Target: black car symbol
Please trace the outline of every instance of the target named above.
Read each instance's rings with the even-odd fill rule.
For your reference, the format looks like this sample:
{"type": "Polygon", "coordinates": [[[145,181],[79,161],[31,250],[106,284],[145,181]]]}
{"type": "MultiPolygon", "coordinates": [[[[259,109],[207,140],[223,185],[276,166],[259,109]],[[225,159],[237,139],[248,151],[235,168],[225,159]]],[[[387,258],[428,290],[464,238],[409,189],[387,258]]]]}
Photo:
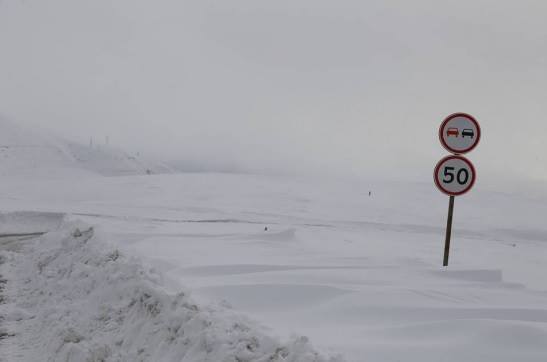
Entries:
{"type": "Polygon", "coordinates": [[[461,132],[462,138],[468,137],[467,136],[471,138],[472,140],[474,137],[474,130],[470,129],[463,129],[462,134],[461,132]]]}

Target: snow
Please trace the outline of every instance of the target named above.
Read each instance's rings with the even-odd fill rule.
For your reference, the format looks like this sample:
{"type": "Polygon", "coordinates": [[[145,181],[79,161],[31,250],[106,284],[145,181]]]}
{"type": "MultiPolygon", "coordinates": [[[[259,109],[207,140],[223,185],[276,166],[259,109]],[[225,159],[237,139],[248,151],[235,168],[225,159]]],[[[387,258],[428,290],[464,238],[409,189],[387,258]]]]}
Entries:
{"type": "Polygon", "coordinates": [[[362,185],[348,182],[334,182],[266,176],[214,174],[183,174],[66,180],[41,178],[39,190],[35,180],[4,179],[0,197],[6,210],[30,210],[54,213],[67,212],[66,220],[81,220],[96,227],[123,255],[138,257],[157,271],[166,294],[175,296],[179,290],[190,290],[197,305],[223,304],[270,329],[267,334],[286,339],[295,334],[307,336],[321,354],[330,355],[342,354],[349,362],[378,361],[544,361],[547,354],[547,294],[544,283],[546,251],[545,197],[493,192],[479,188],[468,196],[456,199],[455,229],[449,269],[442,269],[443,228],[448,200],[437,192],[433,185],[384,183],[362,185]]]}
{"type": "Polygon", "coordinates": [[[167,294],[162,288],[161,277],[154,270],[145,268],[141,262],[125,255],[96,237],[93,229],[83,224],[66,223],[57,231],[51,232],[38,239],[24,242],[24,252],[4,252],[1,270],[8,280],[4,292],[5,304],[0,308],[5,322],[4,333],[10,336],[3,346],[6,351],[1,355],[9,361],[72,361],[76,362],[101,361],[190,361],[323,362],[340,360],[323,358],[311,349],[305,337],[294,338],[284,345],[264,334],[259,327],[245,318],[224,308],[204,307],[193,302],[187,291],[180,291],[174,295],[167,294]]]}
{"type": "Polygon", "coordinates": [[[21,176],[46,176],[57,173],[74,175],[77,171],[81,174],[91,173],[110,176],[115,175],[127,175],[144,174],[148,171],[155,173],[168,173],[172,172],[171,168],[158,162],[153,162],[141,157],[130,155],[119,149],[106,145],[89,146],[67,141],[55,136],[48,135],[43,132],[22,127],[6,119],[0,117],[0,159],[2,163],[0,169],[0,175],[6,176],[14,173],[21,176]]]}
{"type": "Polygon", "coordinates": [[[341,354],[347,362],[439,362],[478,361],[483,362],[545,361],[547,357],[547,290],[545,283],[547,252],[547,192],[544,184],[525,184],[499,191],[480,180],[471,194],[456,199],[453,240],[449,268],[441,268],[448,199],[437,191],[433,183],[375,180],[338,180],[265,175],[200,173],[107,177],[89,171],[76,162],[61,173],[46,172],[29,178],[25,170],[5,173],[0,186],[0,200],[4,214],[0,219],[0,229],[5,233],[51,231],[38,239],[4,240],[2,278],[8,280],[3,292],[11,301],[0,306],[3,324],[25,328],[0,342],[0,349],[32,359],[39,355],[49,359],[78,361],[90,357],[124,360],[180,360],[178,353],[184,353],[188,361],[228,361],[239,353],[254,353],[258,361],[282,345],[295,361],[306,361],[308,355],[334,356],[341,354]],[[185,303],[198,307],[197,320],[211,321],[211,329],[185,325],[192,349],[176,338],[171,343],[173,324],[191,315],[185,303]],[[95,235],[84,243],[85,237],[71,238],[76,227],[83,230],[92,225],[95,235]],[[255,352],[238,349],[241,341],[260,340],[255,352]],[[156,312],[150,299],[168,307],[156,312]],[[304,343],[309,338],[315,349],[304,343]],[[236,322],[246,328],[232,328],[236,322]]]}

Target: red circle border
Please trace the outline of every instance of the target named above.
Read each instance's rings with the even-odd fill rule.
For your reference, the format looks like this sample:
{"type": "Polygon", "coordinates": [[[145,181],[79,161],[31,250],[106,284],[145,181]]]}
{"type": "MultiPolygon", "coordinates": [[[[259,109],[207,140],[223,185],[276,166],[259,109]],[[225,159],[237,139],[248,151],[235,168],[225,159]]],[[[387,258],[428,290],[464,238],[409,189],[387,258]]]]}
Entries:
{"type": "Polygon", "coordinates": [[[477,147],[481,139],[482,132],[479,124],[477,120],[472,116],[466,113],[459,112],[452,114],[445,118],[441,125],[439,129],[439,138],[442,145],[446,150],[455,155],[464,154],[470,152],[477,147]],[[450,148],[446,143],[443,137],[443,131],[447,123],[451,120],[457,117],[463,117],[468,119],[475,124],[478,131],[478,136],[476,142],[470,148],[463,150],[457,151],[450,148]]]}
{"type": "Polygon", "coordinates": [[[470,191],[473,187],[476,181],[477,173],[476,175],[476,170],[474,166],[471,161],[464,157],[460,155],[451,155],[445,157],[439,161],[435,168],[434,173],[434,180],[435,184],[440,191],[445,194],[451,196],[460,196],[470,191]],[[439,182],[437,178],[440,168],[442,164],[451,159],[459,159],[463,161],[468,164],[472,171],[473,177],[472,181],[468,187],[460,192],[456,193],[449,192],[442,187],[439,182]]]}

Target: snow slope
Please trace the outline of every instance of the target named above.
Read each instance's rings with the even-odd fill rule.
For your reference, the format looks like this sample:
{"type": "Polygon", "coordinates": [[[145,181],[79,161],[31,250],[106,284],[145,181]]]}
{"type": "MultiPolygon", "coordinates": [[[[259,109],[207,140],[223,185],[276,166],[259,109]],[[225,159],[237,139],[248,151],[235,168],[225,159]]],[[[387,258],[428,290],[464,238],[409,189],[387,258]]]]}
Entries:
{"type": "Polygon", "coordinates": [[[85,171],[111,176],[116,175],[125,175],[146,174],[148,170],[153,173],[168,173],[172,171],[169,167],[159,163],[146,160],[136,156],[132,156],[118,149],[105,145],[90,147],[67,141],[32,130],[16,124],[0,117],[0,175],[18,174],[23,175],[34,175],[58,173],[73,173],[85,171]]]}
{"type": "MultiPolygon", "coordinates": [[[[328,362],[310,348],[306,338],[294,338],[284,345],[267,336],[252,322],[226,309],[206,307],[194,303],[186,291],[180,291],[175,295],[166,294],[161,287],[161,275],[144,267],[138,260],[124,255],[119,250],[100,241],[86,225],[69,223],[39,239],[27,240],[18,252],[7,251],[0,240],[0,272],[4,275],[3,302],[0,306],[2,326],[0,332],[2,336],[0,361],[69,361],[78,362],[101,361],[134,361],[285,362],[328,362]]],[[[330,362],[342,361],[333,357],[330,362]]]]}

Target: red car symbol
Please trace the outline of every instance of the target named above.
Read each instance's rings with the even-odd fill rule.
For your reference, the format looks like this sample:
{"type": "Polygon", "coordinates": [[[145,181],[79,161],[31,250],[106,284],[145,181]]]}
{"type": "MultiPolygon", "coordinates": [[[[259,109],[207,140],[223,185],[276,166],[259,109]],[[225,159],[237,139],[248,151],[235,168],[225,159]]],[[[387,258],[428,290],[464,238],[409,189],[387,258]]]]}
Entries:
{"type": "Polygon", "coordinates": [[[448,128],[447,133],[447,137],[453,136],[458,137],[459,135],[459,129],[457,128],[448,128]]]}

